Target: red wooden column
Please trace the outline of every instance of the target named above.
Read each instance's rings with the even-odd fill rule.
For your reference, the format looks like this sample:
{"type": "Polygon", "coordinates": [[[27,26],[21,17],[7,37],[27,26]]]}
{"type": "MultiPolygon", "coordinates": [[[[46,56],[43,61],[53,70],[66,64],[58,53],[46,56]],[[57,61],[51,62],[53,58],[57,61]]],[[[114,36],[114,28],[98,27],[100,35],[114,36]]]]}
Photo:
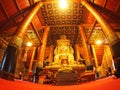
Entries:
{"type": "Polygon", "coordinates": [[[91,14],[95,17],[97,21],[101,26],[103,29],[103,31],[110,45],[114,56],[116,57],[120,57],[120,47],[119,49],[120,45],[120,40],[118,36],[117,36],[115,32],[113,32],[112,27],[110,25],[101,15],[95,8],[94,10],[94,6],[93,8],[86,0],[81,0],[81,4],[86,7],[91,14]]]}
{"type": "Polygon", "coordinates": [[[75,44],[75,57],[77,64],[81,58],[80,57],[79,47],[78,44],[75,44]]]}
{"type": "Polygon", "coordinates": [[[37,64],[38,69],[39,68],[43,68],[43,64],[45,53],[46,46],[47,42],[47,39],[49,32],[50,29],[49,26],[47,26],[44,31],[43,36],[42,43],[38,57],[37,64]]]}
{"type": "Polygon", "coordinates": [[[81,36],[83,43],[82,42],[83,46],[83,47],[85,51],[85,55],[86,65],[89,66],[91,65],[90,60],[90,54],[88,46],[86,43],[86,37],[83,26],[80,26],[79,28],[79,32],[81,36]]]}
{"type": "Polygon", "coordinates": [[[52,44],[50,47],[49,60],[51,65],[53,61],[54,51],[54,46],[52,44]]]}
{"type": "Polygon", "coordinates": [[[98,68],[98,64],[97,55],[96,54],[94,45],[92,45],[93,56],[94,56],[95,65],[96,71],[98,68]]]}
{"type": "Polygon", "coordinates": [[[36,51],[36,47],[33,47],[33,50],[30,62],[28,73],[29,72],[33,71],[32,70],[33,63],[34,59],[35,51],[36,51]]]}
{"type": "Polygon", "coordinates": [[[26,30],[28,26],[31,22],[31,21],[34,16],[38,11],[43,4],[40,2],[38,2],[33,8],[26,16],[21,22],[20,25],[19,25],[17,30],[16,31],[18,32],[16,32],[11,40],[8,45],[4,55],[2,61],[0,69],[1,73],[0,71],[0,77],[8,80],[14,80],[14,76],[16,63],[17,58],[16,58],[19,52],[19,50],[22,44],[22,40],[24,36],[26,30]]]}
{"type": "Polygon", "coordinates": [[[47,42],[47,38],[49,33],[50,28],[51,27],[47,26],[46,27],[44,30],[42,41],[42,44],[40,48],[39,46],[39,51],[37,61],[37,65],[35,74],[34,79],[35,77],[35,82],[38,83],[39,83],[39,81],[41,77],[40,78],[41,73],[43,70],[43,64],[45,53],[46,46],[47,42]]]}

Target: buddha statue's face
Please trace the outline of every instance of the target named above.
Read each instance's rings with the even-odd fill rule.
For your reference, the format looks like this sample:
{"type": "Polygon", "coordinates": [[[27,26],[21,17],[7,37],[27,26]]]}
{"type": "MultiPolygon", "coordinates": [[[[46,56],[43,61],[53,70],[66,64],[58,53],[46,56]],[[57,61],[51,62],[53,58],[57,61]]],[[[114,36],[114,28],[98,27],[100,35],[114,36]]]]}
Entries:
{"type": "Polygon", "coordinates": [[[66,36],[65,35],[61,35],[60,38],[60,39],[64,39],[62,40],[66,39],[66,36]]]}

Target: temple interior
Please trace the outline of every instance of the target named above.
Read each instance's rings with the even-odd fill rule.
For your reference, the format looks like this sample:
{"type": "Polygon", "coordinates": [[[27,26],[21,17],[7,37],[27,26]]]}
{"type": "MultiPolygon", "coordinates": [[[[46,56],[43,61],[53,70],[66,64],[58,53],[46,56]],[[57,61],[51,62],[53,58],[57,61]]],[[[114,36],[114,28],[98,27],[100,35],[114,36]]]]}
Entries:
{"type": "Polygon", "coordinates": [[[117,77],[120,77],[120,60],[117,61],[115,60],[120,58],[120,0],[8,0],[0,0],[0,78],[1,78],[13,81],[16,79],[42,84],[67,85],[72,84],[76,84],[88,81],[92,81],[98,79],[107,77],[113,75],[117,71],[117,77]]]}

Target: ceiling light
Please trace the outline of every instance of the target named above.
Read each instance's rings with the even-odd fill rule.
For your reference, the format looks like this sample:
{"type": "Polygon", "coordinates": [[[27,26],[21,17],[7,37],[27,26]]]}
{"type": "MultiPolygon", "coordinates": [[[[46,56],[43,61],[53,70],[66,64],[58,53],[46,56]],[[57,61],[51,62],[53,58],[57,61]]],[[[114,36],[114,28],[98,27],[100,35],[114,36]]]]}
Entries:
{"type": "Polygon", "coordinates": [[[65,0],[60,0],[59,3],[59,5],[61,9],[65,9],[67,6],[67,1],[65,0]]]}
{"type": "Polygon", "coordinates": [[[32,43],[31,42],[27,42],[27,46],[30,46],[28,47],[32,46],[32,43]]]}
{"type": "Polygon", "coordinates": [[[102,44],[102,41],[101,40],[97,40],[96,43],[98,45],[102,44]]]}

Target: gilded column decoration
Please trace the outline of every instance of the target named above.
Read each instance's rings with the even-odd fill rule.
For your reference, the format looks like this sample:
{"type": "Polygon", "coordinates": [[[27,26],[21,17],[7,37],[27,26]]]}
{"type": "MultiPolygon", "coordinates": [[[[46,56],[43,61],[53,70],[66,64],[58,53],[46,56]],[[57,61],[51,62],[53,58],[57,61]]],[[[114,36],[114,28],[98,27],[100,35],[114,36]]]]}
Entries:
{"type": "Polygon", "coordinates": [[[22,61],[23,59],[23,62],[26,62],[27,58],[27,54],[29,49],[29,47],[27,47],[26,46],[25,51],[22,61]]]}
{"type": "Polygon", "coordinates": [[[20,48],[22,43],[23,42],[21,37],[15,35],[15,37],[14,35],[11,41],[10,40],[10,45],[16,47],[16,48],[20,48]]]}
{"type": "Polygon", "coordinates": [[[54,46],[52,44],[50,47],[49,60],[51,65],[53,61],[54,50],[54,46]]]}
{"type": "Polygon", "coordinates": [[[38,60],[37,61],[38,67],[42,68],[43,66],[43,64],[45,52],[47,41],[47,39],[49,31],[50,28],[47,26],[44,31],[43,36],[42,43],[39,55],[38,56],[38,60]]]}
{"type": "Polygon", "coordinates": [[[81,25],[79,28],[79,32],[83,41],[83,47],[86,53],[85,57],[86,63],[87,66],[91,65],[90,60],[90,55],[88,47],[86,43],[86,38],[85,34],[84,29],[81,25]]]}
{"type": "Polygon", "coordinates": [[[79,62],[80,58],[81,60],[80,55],[79,48],[78,44],[75,44],[75,54],[76,62],[79,62]]]}
{"type": "Polygon", "coordinates": [[[96,70],[98,69],[98,62],[95,50],[94,45],[92,45],[92,49],[94,58],[96,70]]]}
{"type": "Polygon", "coordinates": [[[31,72],[32,71],[32,67],[34,59],[35,51],[36,51],[36,47],[33,47],[32,57],[31,58],[29,68],[29,72],[31,72]]]}

